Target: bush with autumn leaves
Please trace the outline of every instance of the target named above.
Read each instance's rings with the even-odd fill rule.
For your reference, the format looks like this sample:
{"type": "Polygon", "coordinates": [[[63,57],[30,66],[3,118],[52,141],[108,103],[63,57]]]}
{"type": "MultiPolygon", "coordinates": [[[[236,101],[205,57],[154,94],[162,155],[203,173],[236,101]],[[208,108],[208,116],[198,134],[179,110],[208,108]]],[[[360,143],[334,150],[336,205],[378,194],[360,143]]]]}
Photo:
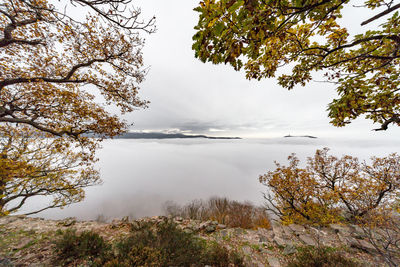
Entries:
{"type": "Polygon", "coordinates": [[[383,158],[372,157],[370,162],[361,162],[355,157],[346,155],[339,158],[328,153],[329,149],[316,150],[315,156],[308,158],[306,167],[302,168],[299,165],[299,159],[293,154],[288,157],[289,165],[285,166],[276,162],[276,169],[259,177],[261,183],[269,187],[269,192],[264,195],[268,203],[269,209],[275,213],[284,224],[296,223],[301,224],[328,225],[332,223],[345,222],[349,223],[362,222],[363,218],[372,217],[378,218],[381,214],[395,213],[399,211],[400,187],[400,156],[395,153],[383,158]]]}

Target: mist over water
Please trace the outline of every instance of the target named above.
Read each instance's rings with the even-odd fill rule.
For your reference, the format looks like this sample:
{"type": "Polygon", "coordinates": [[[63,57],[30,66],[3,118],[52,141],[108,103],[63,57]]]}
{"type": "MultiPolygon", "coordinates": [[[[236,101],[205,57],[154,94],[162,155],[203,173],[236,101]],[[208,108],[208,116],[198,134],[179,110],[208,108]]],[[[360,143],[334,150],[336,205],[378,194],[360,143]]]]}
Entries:
{"type": "MultiPolygon", "coordinates": [[[[292,153],[296,153],[304,165],[307,156],[312,156],[316,150],[325,147],[331,148],[331,153],[338,156],[345,154],[356,156],[363,160],[368,159],[372,156],[385,156],[391,153],[399,151],[400,142],[391,140],[383,141],[344,140],[295,138],[276,138],[272,139],[212,140],[203,139],[123,140],[108,140],[103,143],[103,147],[98,153],[99,160],[98,165],[103,181],[102,185],[86,188],[86,198],[83,202],[71,205],[62,209],[50,209],[35,216],[53,219],[59,219],[72,216],[84,220],[96,219],[97,215],[102,215],[109,219],[127,216],[138,217],[161,215],[163,204],[167,201],[173,201],[179,204],[184,204],[194,199],[204,199],[214,196],[227,197],[234,200],[247,200],[257,204],[263,204],[262,192],[266,192],[266,188],[258,183],[258,176],[275,168],[274,161],[286,164],[287,156],[292,153]]],[[[44,199],[34,199],[27,204],[21,212],[26,212],[43,203],[44,199]]]]}

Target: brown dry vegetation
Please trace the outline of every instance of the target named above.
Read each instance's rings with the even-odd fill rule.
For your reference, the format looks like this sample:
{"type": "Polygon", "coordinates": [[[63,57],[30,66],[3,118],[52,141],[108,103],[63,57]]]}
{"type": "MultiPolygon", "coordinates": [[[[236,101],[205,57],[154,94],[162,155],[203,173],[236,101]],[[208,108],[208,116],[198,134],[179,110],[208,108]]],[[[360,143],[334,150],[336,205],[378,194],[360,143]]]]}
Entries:
{"type": "Polygon", "coordinates": [[[218,223],[227,225],[229,227],[239,227],[247,229],[266,228],[270,228],[271,226],[265,207],[258,207],[249,202],[243,202],[235,201],[220,197],[212,197],[206,201],[202,200],[194,200],[184,206],[180,206],[172,202],[165,203],[164,210],[167,215],[178,216],[195,220],[205,221],[210,220],[218,221],[218,223]]]}

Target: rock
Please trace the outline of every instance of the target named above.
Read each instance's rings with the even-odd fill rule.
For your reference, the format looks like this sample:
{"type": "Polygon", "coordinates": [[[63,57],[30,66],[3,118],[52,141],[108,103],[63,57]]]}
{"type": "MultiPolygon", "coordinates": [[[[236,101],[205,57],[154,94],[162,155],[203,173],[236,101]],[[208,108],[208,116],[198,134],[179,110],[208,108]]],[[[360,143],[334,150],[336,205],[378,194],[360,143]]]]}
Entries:
{"type": "Polygon", "coordinates": [[[281,265],[278,258],[272,257],[268,257],[268,259],[267,259],[270,266],[273,267],[281,267],[281,265]]]}
{"type": "Polygon", "coordinates": [[[350,245],[355,244],[357,243],[357,239],[354,238],[350,236],[345,237],[342,239],[344,239],[344,243],[348,246],[352,246],[350,245]]]}
{"type": "Polygon", "coordinates": [[[282,237],[283,235],[283,230],[280,225],[277,225],[275,224],[272,229],[273,232],[275,236],[277,236],[282,237]]]}
{"type": "Polygon", "coordinates": [[[31,238],[24,238],[20,240],[18,244],[12,247],[13,250],[19,250],[23,248],[29,244],[32,240],[31,238]]]}
{"type": "Polygon", "coordinates": [[[287,237],[292,236],[293,232],[293,231],[289,226],[283,225],[281,227],[283,234],[283,235],[287,237]]]}
{"type": "MultiPolygon", "coordinates": [[[[296,252],[298,247],[305,245],[315,246],[322,245],[334,248],[351,247],[355,258],[362,261],[368,261],[372,264],[364,266],[379,266],[381,260],[377,258],[377,252],[367,239],[361,235],[362,229],[352,225],[334,225],[324,228],[298,225],[294,224],[286,226],[274,224],[272,229],[260,229],[253,230],[238,228],[230,228],[225,225],[212,221],[203,222],[194,220],[177,218],[171,218],[185,233],[199,233],[199,237],[213,242],[217,242],[229,249],[235,249],[245,257],[246,266],[251,267],[271,266],[276,267],[284,266],[286,255],[291,255],[296,252]],[[216,234],[206,234],[216,232],[216,234]]],[[[37,246],[31,247],[29,243],[33,235],[55,231],[63,226],[68,226],[72,225],[80,232],[84,230],[94,230],[105,236],[111,241],[121,234],[129,234],[129,227],[125,227],[124,219],[120,220],[113,220],[112,224],[103,224],[92,222],[80,222],[73,218],[57,221],[25,217],[21,219],[16,216],[6,216],[0,218],[0,239],[5,232],[21,230],[29,231],[29,236],[22,236],[16,241],[9,245],[7,249],[12,253],[13,257],[8,259],[0,257],[0,267],[14,267],[21,262],[29,262],[29,266],[53,266],[49,260],[54,247],[49,243],[48,247],[36,250],[37,246]],[[109,229],[114,225],[115,229],[109,229]]],[[[154,229],[169,218],[158,216],[157,217],[137,219],[129,223],[133,229],[142,227],[148,224],[154,229]]],[[[371,233],[378,233],[379,229],[371,233]]]]}
{"type": "Polygon", "coordinates": [[[364,240],[358,240],[353,238],[349,238],[348,240],[349,242],[349,246],[371,254],[373,254],[377,252],[374,246],[370,243],[364,240]]]}
{"type": "Polygon", "coordinates": [[[283,253],[284,255],[288,255],[296,253],[297,250],[295,246],[291,245],[287,245],[284,250],[283,253]]]}
{"type": "Polygon", "coordinates": [[[319,228],[311,227],[309,231],[309,233],[316,237],[317,238],[322,237],[320,236],[325,236],[327,233],[322,230],[320,229],[322,228],[317,227],[319,228]]]}
{"type": "Polygon", "coordinates": [[[333,247],[336,246],[337,243],[337,239],[334,237],[337,235],[331,236],[333,235],[323,235],[325,236],[320,236],[318,241],[320,241],[318,242],[324,246],[329,246],[333,247]]]}
{"type": "Polygon", "coordinates": [[[334,230],[336,234],[341,234],[345,236],[346,236],[350,235],[351,231],[349,227],[344,225],[335,224],[331,224],[330,227],[330,228],[334,230]]]}
{"type": "Polygon", "coordinates": [[[131,228],[134,229],[140,229],[140,223],[137,221],[132,221],[131,224],[131,228]]]}
{"type": "Polygon", "coordinates": [[[61,220],[58,224],[58,225],[68,227],[73,225],[77,223],[75,222],[77,222],[75,217],[71,217],[67,218],[63,220],[61,220]]]}
{"type": "Polygon", "coordinates": [[[272,230],[262,229],[257,229],[258,239],[259,237],[259,242],[264,243],[268,243],[273,241],[274,234],[272,230]]]}
{"type": "Polygon", "coordinates": [[[214,225],[210,225],[206,227],[205,230],[207,233],[211,233],[215,231],[216,230],[216,226],[214,225]]]}
{"type": "Polygon", "coordinates": [[[188,228],[187,228],[183,230],[185,233],[189,234],[193,234],[194,232],[192,229],[188,228]]]}
{"type": "Polygon", "coordinates": [[[192,228],[194,231],[195,232],[199,232],[201,229],[199,225],[197,225],[192,228]]]}
{"type": "Polygon", "coordinates": [[[273,239],[275,243],[279,246],[284,246],[288,245],[288,244],[286,240],[278,236],[275,236],[274,239],[273,239]]]}
{"type": "Polygon", "coordinates": [[[241,235],[245,233],[245,231],[241,228],[234,228],[234,234],[237,235],[241,235]]]}
{"type": "Polygon", "coordinates": [[[261,236],[260,234],[259,238],[259,242],[262,243],[266,243],[270,241],[266,236],[261,236]]]}
{"type": "Polygon", "coordinates": [[[296,232],[296,234],[299,234],[305,232],[305,227],[301,225],[295,224],[290,224],[288,227],[294,232],[296,232]]]}
{"type": "Polygon", "coordinates": [[[207,227],[211,224],[210,221],[208,221],[200,223],[199,228],[201,230],[205,229],[207,227]]]}
{"type": "Polygon", "coordinates": [[[279,246],[283,246],[284,247],[287,245],[292,245],[294,244],[292,235],[287,235],[284,231],[291,231],[288,227],[284,230],[284,228],[276,225],[273,228],[273,233],[274,233],[273,237],[273,241],[279,246]]]}
{"type": "Polygon", "coordinates": [[[272,255],[274,255],[274,252],[268,249],[262,249],[261,252],[265,254],[272,255]]]}
{"type": "Polygon", "coordinates": [[[348,245],[348,242],[346,236],[343,235],[339,233],[338,232],[337,236],[342,246],[343,245],[348,245]]]}
{"type": "Polygon", "coordinates": [[[183,218],[179,216],[177,217],[175,217],[175,221],[180,222],[184,221],[183,220],[183,218]]]}
{"type": "Polygon", "coordinates": [[[359,239],[363,239],[367,237],[367,235],[360,226],[356,225],[351,225],[350,227],[352,231],[352,235],[356,238],[359,239]]]}
{"type": "Polygon", "coordinates": [[[129,223],[129,216],[124,216],[121,220],[122,223],[129,223]]]}
{"type": "Polygon", "coordinates": [[[118,228],[120,225],[120,220],[116,219],[113,219],[111,223],[111,228],[118,228]]]}
{"type": "Polygon", "coordinates": [[[219,229],[226,229],[226,225],[222,224],[218,224],[217,227],[219,229]]]}
{"type": "Polygon", "coordinates": [[[316,246],[317,244],[317,242],[310,236],[305,234],[301,234],[300,236],[299,234],[299,238],[305,245],[312,246],[316,246]]]}

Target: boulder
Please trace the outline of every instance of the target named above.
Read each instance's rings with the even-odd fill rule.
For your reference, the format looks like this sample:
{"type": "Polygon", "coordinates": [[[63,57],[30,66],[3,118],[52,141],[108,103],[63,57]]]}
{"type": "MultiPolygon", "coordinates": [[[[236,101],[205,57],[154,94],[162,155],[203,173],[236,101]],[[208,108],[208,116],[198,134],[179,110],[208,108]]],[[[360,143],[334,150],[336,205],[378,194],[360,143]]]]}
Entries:
{"type": "Polygon", "coordinates": [[[73,225],[76,224],[77,221],[75,217],[69,217],[67,218],[62,220],[58,222],[58,225],[61,226],[68,227],[73,225]]]}
{"type": "Polygon", "coordinates": [[[296,247],[292,245],[287,245],[284,250],[283,253],[284,255],[288,255],[296,253],[297,251],[296,247]]]}
{"type": "Polygon", "coordinates": [[[226,229],[227,228],[226,225],[222,224],[218,224],[217,227],[219,229],[226,229]]]}
{"type": "Polygon", "coordinates": [[[332,224],[331,223],[330,228],[334,230],[336,234],[340,234],[344,236],[348,236],[350,235],[352,231],[349,226],[344,225],[336,224],[332,224]]]}
{"type": "Polygon", "coordinates": [[[300,234],[305,232],[305,227],[301,225],[295,224],[291,224],[287,226],[291,229],[291,230],[297,234],[300,234]]]}
{"type": "Polygon", "coordinates": [[[348,242],[349,246],[360,250],[368,253],[373,254],[377,253],[377,252],[374,246],[370,243],[364,240],[358,240],[354,238],[348,238],[348,242]]]}
{"type": "Polygon", "coordinates": [[[216,230],[216,226],[214,225],[209,225],[205,228],[205,232],[210,233],[217,231],[216,230]]]}
{"type": "Polygon", "coordinates": [[[310,246],[317,246],[317,242],[315,241],[313,237],[307,234],[302,234],[298,236],[300,237],[299,238],[305,245],[310,246]]]}

